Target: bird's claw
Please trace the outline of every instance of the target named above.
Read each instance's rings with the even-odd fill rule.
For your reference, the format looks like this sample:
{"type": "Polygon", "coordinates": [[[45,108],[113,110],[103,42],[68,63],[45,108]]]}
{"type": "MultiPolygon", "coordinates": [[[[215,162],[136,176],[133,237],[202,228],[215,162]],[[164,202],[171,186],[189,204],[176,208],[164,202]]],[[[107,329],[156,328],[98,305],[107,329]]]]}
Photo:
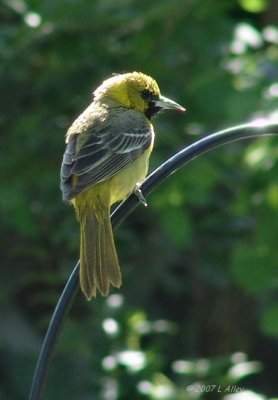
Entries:
{"type": "Polygon", "coordinates": [[[136,185],[133,192],[134,192],[135,196],[136,196],[140,203],[146,207],[148,206],[146,205],[148,205],[146,200],[139,185],[136,185]]]}

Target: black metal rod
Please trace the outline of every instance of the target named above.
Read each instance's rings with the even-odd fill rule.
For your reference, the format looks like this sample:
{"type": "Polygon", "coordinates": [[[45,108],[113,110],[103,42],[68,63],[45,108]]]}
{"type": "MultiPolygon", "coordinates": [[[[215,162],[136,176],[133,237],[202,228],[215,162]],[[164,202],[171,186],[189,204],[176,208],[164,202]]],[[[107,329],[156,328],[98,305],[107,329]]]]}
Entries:
{"type": "MultiPolygon", "coordinates": [[[[207,136],[184,148],[164,163],[151,174],[150,174],[141,187],[142,193],[146,196],[167,178],[180,168],[200,155],[223,144],[249,138],[270,135],[278,135],[278,123],[264,123],[258,124],[254,123],[250,123],[221,131],[207,136]]],[[[78,261],[68,280],[55,309],[43,342],[33,379],[29,400],[41,400],[43,389],[46,382],[48,371],[58,337],[66,317],[79,287],[79,261],[78,261]]],[[[113,228],[116,229],[138,205],[138,200],[136,196],[132,194],[116,208],[111,217],[113,228]]]]}

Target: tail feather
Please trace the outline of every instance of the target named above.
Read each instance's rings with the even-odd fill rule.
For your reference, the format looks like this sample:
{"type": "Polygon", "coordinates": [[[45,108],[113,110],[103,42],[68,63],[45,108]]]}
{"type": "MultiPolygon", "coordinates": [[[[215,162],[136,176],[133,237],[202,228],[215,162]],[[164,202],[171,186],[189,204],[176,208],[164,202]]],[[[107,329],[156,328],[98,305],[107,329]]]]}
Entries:
{"type": "Polygon", "coordinates": [[[121,274],[115,245],[113,235],[110,217],[104,219],[104,235],[106,244],[105,246],[106,250],[105,257],[106,272],[112,285],[118,288],[121,286],[122,282],[121,274]],[[117,261],[117,268],[115,268],[115,261],[117,261]]]}
{"type": "MultiPolygon", "coordinates": [[[[97,242],[96,240],[97,251],[95,263],[95,274],[96,284],[97,288],[103,296],[107,295],[109,291],[110,282],[108,272],[107,274],[107,269],[106,252],[108,251],[106,242],[104,224],[104,220],[102,217],[101,220],[98,224],[97,229],[98,233],[97,242]]],[[[116,261],[118,265],[117,254],[116,256],[116,261]]],[[[115,260],[113,260],[113,264],[115,264],[115,260]]]]}
{"type": "Polygon", "coordinates": [[[81,288],[87,298],[96,297],[96,287],[94,273],[94,269],[89,265],[96,265],[96,259],[98,258],[97,253],[99,253],[98,248],[97,250],[98,244],[97,239],[98,235],[93,225],[88,219],[86,214],[81,217],[80,214],[80,282],[81,288]],[[96,243],[95,250],[90,246],[91,242],[96,243]]]}
{"type": "Polygon", "coordinates": [[[97,288],[103,296],[107,296],[109,291],[110,283],[116,287],[121,287],[121,274],[114,242],[109,213],[109,209],[105,210],[98,210],[98,216],[93,208],[86,207],[86,210],[79,211],[80,229],[81,234],[80,245],[80,282],[81,288],[87,298],[90,299],[96,296],[97,288]]]}

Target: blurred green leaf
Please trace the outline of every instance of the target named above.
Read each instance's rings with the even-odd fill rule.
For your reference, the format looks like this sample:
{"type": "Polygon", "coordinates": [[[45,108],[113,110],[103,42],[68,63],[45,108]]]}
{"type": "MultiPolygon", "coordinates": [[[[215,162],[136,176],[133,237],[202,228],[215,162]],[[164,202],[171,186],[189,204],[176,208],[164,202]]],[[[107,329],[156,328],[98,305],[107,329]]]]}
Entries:
{"type": "Polygon", "coordinates": [[[271,304],[265,309],[261,318],[261,326],[262,332],[266,335],[271,336],[277,338],[278,336],[278,304],[276,303],[272,303],[274,304],[271,304]]]}
{"type": "Polygon", "coordinates": [[[231,270],[237,282],[249,292],[254,294],[262,292],[272,288],[277,282],[278,275],[277,274],[277,267],[276,260],[272,260],[268,247],[255,245],[250,247],[239,244],[235,251],[231,266],[231,270]]]}
{"type": "Polygon", "coordinates": [[[269,3],[269,0],[239,0],[240,5],[247,11],[250,12],[259,13],[264,11],[267,7],[269,3]]]}

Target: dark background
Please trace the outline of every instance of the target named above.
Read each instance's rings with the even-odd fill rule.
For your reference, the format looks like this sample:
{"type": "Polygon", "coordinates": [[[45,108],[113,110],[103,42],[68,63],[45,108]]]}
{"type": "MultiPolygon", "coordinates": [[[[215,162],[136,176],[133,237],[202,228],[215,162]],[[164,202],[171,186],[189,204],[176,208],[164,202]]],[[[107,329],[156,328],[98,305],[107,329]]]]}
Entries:
{"type": "MultiPolygon", "coordinates": [[[[151,161],[151,170],[184,146],[211,132],[262,117],[277,118],[278,77],[278,2],[263,0],[156,0],[4,0],[0,5],[0,68],[1,182],[0,191],[1,213],[0,322],[0,400],[26,400],[41,343],[57,300],[78,257],[79,247],[79,228],[72,208],[62,202],[59,187],[59,170],[64,147],[64,134],[73,120],[90,102],[93,89],[114,72],[143,71],[158,80],[162,93],[187,107],[187,114],[168,112],[153,120],[158,137],[151,161]]],[[[278,349],[277,250],[278,226],[278,140],[270,137],[227,145],[196,160],[173,176],[148,197],[149,208],[138,207],[115,234],[124,280],[121,290],[113,290],[107,300],[100,297],[89,303],[79,293],[68,317],[55,353],[44,399],[159,400],[224,399],[273,399],[277,394],[278,349]],[[225,390],[230,384],[245,390],[245,398],[225,390]],[[194,390],[186,389],[195,382],[202,386],[194,390]]]]}

